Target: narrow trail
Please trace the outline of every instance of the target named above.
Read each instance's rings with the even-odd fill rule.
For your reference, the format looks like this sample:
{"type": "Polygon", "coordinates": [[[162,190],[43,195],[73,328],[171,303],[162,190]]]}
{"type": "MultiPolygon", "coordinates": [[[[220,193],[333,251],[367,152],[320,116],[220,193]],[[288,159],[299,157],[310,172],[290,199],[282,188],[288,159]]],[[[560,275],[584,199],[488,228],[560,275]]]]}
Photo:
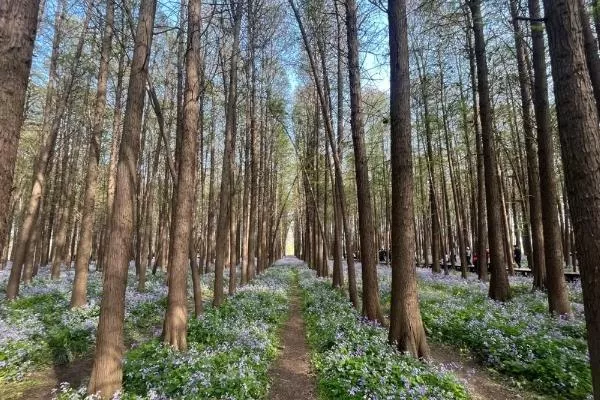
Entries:
{"type": "Polygon", "coordinates": [[[20,391],[18,387],[11,393],[3,393],[0,389],[0,398],[30,400],[46,400],[52,398],[52,390],[58,386],[61,382],[66,382],[70,383],[71,387],[76,388],[85,382],[90,375],[93,361],[91,357],[79,359],[65,365],[57,365],[40,371],[27,378],[28,385],[20,391]]]}
{"type": "Polygon", "coordinates": [[[460,354],[456,349],[449,346],[436,343],[430,341],[431,359],[435,364],[443,364],[445,368],[451,372],[464,382],[473,400],[514,400],[518,399],[529,400],[538,400],[545,399],[545,397],[529,392],[527,390],[515,388],[507,381],[503,382],[504,378],[493,376],[486,368],[479,364],[469,356],[460,354]]]}
{"type": "Polygon", "coordinates": [[[275,366],[271,369],[270,374],[273,378],[273,383],[269,393],[269,400],[309,400],[317,398],[315,380],[310,370],[309,351],[305,336],[305,328],[300,309],[300,303],[297,284],[294,284],[291,294],[290,305],[290,316],[288,320],[285,324],[282,331],[282,344],[283,350],[275,366]]]}

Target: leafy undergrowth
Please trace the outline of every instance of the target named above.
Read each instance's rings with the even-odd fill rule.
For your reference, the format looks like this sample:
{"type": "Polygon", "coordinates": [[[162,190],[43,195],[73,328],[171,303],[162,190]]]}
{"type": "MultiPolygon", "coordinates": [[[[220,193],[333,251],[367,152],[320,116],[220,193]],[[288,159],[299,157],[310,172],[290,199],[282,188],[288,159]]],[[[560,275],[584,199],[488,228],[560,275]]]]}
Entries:
{"type": "Polygon", "coordinates": [[[304,270],[300,274],[300,285],[302,289],[304,315],[306,323],[308,340],[313,352],[312,363],[317,375],[320,395],[325,399],[445,399],[469,399],[466,389],[452,375],[445,373],[401,353],[388,344],[385,328],[364,322],[341,293],[333,290],[327,281],[315,278],[312,271],[304,270]]]}
{"type": "MultiPolygon", "coordinates": [[[[419,295],[422,315],[428,335],[431,339],[467,349],[485,365],[515,380],[517,384],[526,386],[540,393],[562,399],[591,399],[592,387],[586,339],[585,323],[581,303],[573,303],[573,318],[568,320],[551,317],[547,310],[547,297],[545,293],[531,291],[531,278],[512,278],[511,283],[513,298],[506,303],[496,302],[487,298],[488,284],[471,279],[463,280],[457,275],[432,274],[430,270],[418,269],[419,295]]],[[[390,289],[390,272],[379,270],[383,302],[388,304],[390,289]]],[[[580,289],[577,284],[570,284],[572,298],[576,299],[580,289]]]]}
{"type": "MultiPolygon", "coordinates": [[[[188,331],[188,351],[179,353],[155,339],[127,352],[124,367],[124,390],[123,399],[261,399],[265,397],[269,386],[268,369],[277,354],[278,337],[277,332],[286,316],[288,308],[288,291],[292,276],[291,269],[283,267],[272,267],[251,284],[241,288],[219,308],[208,308],[199,319],[190,320],[188,331]]],[[[59,399],[76,398],[72,390],[67,389],[59,395],[59,399]]]]}
{"type": "MultiPolygon", "coordinates": [[[[70,270],[64,272],[61,280],[51,280],[45,270],[29,285],[22,287],[19,298],[10,302],[0,299],[0,384],[23,380],[27,373],[35,368],[53,364],[66,364],[89,353],[94,343],[99,314],[99,305],[101,293],[101,274],[90,273],[88,290],[89,302],[86,306],[75,310],[70,310],[69,306],[74,272],[70,270]]],[[[135,279],[133,275],[128,278],[129,283],[126,293],[126,317],[125,334],[130,342],[148,335],[149,326],[159,324],[166,305],[164,278],[157,276],[149,276],[145,292],[140,293],[135,290],[135,279]]]]}

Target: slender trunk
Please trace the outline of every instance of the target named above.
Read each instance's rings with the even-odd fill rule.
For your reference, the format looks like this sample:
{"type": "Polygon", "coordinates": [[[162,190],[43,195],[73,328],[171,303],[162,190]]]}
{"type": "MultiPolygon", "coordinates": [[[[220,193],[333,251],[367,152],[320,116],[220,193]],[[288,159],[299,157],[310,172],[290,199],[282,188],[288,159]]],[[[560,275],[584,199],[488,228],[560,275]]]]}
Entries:
{"type": "MultiPolygon", "coordinates": [[[[545,271],[544,242],[541,207],[541,196],[537,153],[534,142],[536,135],[532,126],[533,120],[531,113],[532,96],[531,91],[531,80],[527,68],[525,56],[526,44],[518,21],[517,0],[511,0],[510,4],[513,21],[513,26],[517,56],[517,62],[522,108],[522,116],[527,162],[527,184],[529,195],[527,203],[529,207],[529,217],[532,236],[531,245],[533,255],[527,254],[529,266],[533,272],[534,278],[533,285],[534,289],[543,289],[545,280],[545,271]]],[[[531,35],[536,36],[535,31],[531,35]]]]}
{"type": "MultiPolygon", "coordinates": [[[[535,88],[534,93],[534,100],[537,125],[541,198],[546,270],[546,286],[548,290],[549,309],[551,313],[561,314],[570,314],[571,310],[565,283],[560,229],[557,208],[558,190],[554,168],[554,146],[550,118],[550,112],[548,100],[548,89],[543,31],[539,25],[532,29],[533,63],[535,72],[534,79],[535,88]]],[[[541,15],[539,0],[529,0],[530,17],[539,19],[541,15]]],[[[557,67],[553,58],[552,63],[553,69],[557,67]]],[[[562,83],[558,84],[555,80],[555,85],[562,87],[562,83]]],[[[561,140],[564,133],[562,127],[561,132],[561,140]]],[[[551,43],[551,45],[558,46],[558,43],[551,43]]],[[[546,6],[546,12],[550,12],[546,6]]]]}
{"type": "MultiPolygon", "coordinates": [[[[459,255],[461,263],[461,275],[465,280],[467,277],[467,269],[466,250],[463,233],[462,232],[462,225],[459,202],[458,188],[460,180],[456,179],[454,171],[453,163],[451,154],[453,153],[449,136],[445,99],[445,85],[443,72],[440,65],[441,110],[442,110],[444,138],[445,142],[451,189],[453,199],[455,214],[456,229],[459,247],[459,255]]],[[[452,254],[452,262],[454,268],[454,257],[452,254]]],[[[449,206],[447,211],[450,211],[449,206]]]]}
{"type": "Polygon", "coordinates": [[[237,62],[238,60],[242,6],[241,2],[232,2],[234,28],[233,36],[234,40],[231,54],[227,100],[224,152],[221,183],[219,211],[216,228],[215,276],[213,306],[219,306],[223,301],[223,272],[227,247],[227,240],[229,220],[228,215],[231,201],[230,197],[232,184],[231,179],[231,172],[233,168],[234,159],[234,136],[237,93],[237,73],[238,69],[237,62]]]}
{"type": "MultiPolygon", "coordinates": [[[[449,270],[448,266],[450,265],[453,271],[455,267],[455,262],[454,258],[455,252],[455,246],[451,220],[450,210],[447,186],[446,175],[442,165],[440,165],[440,172],[442,183],[442,196],[444,203],[443,207],[446,227],[447,250],[444,254],[443,267],[445,276],[449,274],[449,270]],[[447,255],[448,259],[445,259],[447,255]]],[[[439,160],[443,160],[442,156],[441,137],[438,143],[439,160]]]]}
{"type": "Polygon", "coordinates": [[[496,153],[494,146],[493,120],[489,89],[488,72],[483,25],[483,20],[481,12],[481,0],[471,0],[469,4],[472,13],[475,44],[475,56],[477,67],[479,102],[479,107],[482,124],[481,130],[485,179],[488,231],[490,246],[491,275],[489,295],[491,299],[503,301],[507,300],[510,296],[509,284],[506,269],[507,262],[504,252],[501,231],[501,209],[499,189],[497,185],[498,179],[496,153]]]}
{"type": "Polygon", "coordinates": [[[8,240],[9,214],[13,187],[13,179],[21,128],[24,121],[24,109],[34,46],[37,30],[37,22],[40,5],[40,0],[22,0],[0,5],[0,92],[0,145],[0,212],[0,258],[8,240]]]}
{"type": "Polygon", "coordinates": [[[174,194],[176,200],[174,204],[172,238],[169,256],[169,288],[163,335],[163,341],[174,349],[182,351],[187,349],[187,271],[188,263],[192,262],[192,269],[196,255],[194,250],[189,248],[192,240],[196,179],[197,140],[199,113],[200,80],[201,52],[200,44],[201,26],[201,0],[191,0],[188,5],[188,35],[185,62],[186,77],[182,115],[183,125],[181,143],[179,156],[177,182],[174,194]]]}
{"type": "Polygon", "coordinates": [[[209,178],[209,189],[208,204],[207,227],[206,231],[207,236],[205,257],[203,270],[208,272],[209,266],[213,259],[212,257],[214,242],[214,201],[215,161],[215,117],[214,119],[215,111],[214,106],[215,104],[213,100],[211,110],[211,128],[209,136],[210,146],[210,162],[211,168],[209,178]]]}
{"type": "Polygon", "coordinates": [[[374,228],[373,213],[368,170],[367,157],[364,138],[365,134],[362,116],[361,92],[358,39],[357,5],[355,0],[347,0],[345,4],[346,8],[346,26],[348,46],[348,62],[351,115],[351,126],[354,152],[360,239],[363,288],[363,315],[370,320],[376,320],[383,323],[384,319],[380,304],[378,286],[376,265],[376,250],[374,240],[374,228]]]}
{"type": "Polygon", "coordinates": [[[20,277],[29,244],[35,245],[31,240],[39,212],[39,204],[44,192],[48,167],[53,154],[54,147],[59,131],[62,119],[68,108],[70,97],[75,81],[83,49],[91,12],[90,3],[88,3],[82,31],[77,43],[76,50],[69,70],[64,92],[57,105],[51,124],[44,124],[42,136],[45,138],[39,150],[34,167],[32,188],[27,203],[26,211],[19,234],[16,252],[6,292],[7,299],[12,300],[18,295],[20,277]]]}
{"type": "MultiPolygon", "coordinates": [[[[347,264],[349,296],[351,301],[355,308],[358,308],[358,299],[354,261],[354,239],[348,214],[348,211],[343,184],[343,178],[340,159],[342,154],[341,145],[342,140],[341,131],[338,131],[337,146],[334,144],[333,129],[327,122],[331,120],[327,117],[325,129],[331,150],[334,163],[336,190],[339,201],[344,231],[345,247],[347,264]]],[[[303,41],[310,63],[313,76],[319,97],[321,106],[325,104],[323,91],[320,84],[320,80],[317,74],[314,58],[310,49],[308,38],[299,13],[297,8],[292,0],[288,0],[292,8],[302,34],[303,41]]],[[[304,248],[307,249],[309,245],[309,234],[308,229],[305,232],[304,248]]],[[[343,100],[338,93],[338,113],[342,108],[340,104],[343,100]]],[[[322,110],[323,115],[327,113],[326,108],[322,110]]],[[[307,205],[307,221],[309,207],[307,205]]],[[[305,249],[305,259],[308,253],[305,249]]],[[[308,194],[305,199],[308,203],[308,194]]]]}
{"type": "Polygon", "coordinates": [[[127,279],[127,267],[132,246],[134,207],[136,176],[145,93],[152,36],[156,6],[156,0],[141,0],[139,18],[135,36],[135,45],[133,54],[122,136],[118,163],[114,206],[111,218],[109,242],[107,249],[107,262],[105,268],[103,282],[103,295],[101,303],[95,357],[88,390],[90,394],[101,392],[103,397],[110,398],[122,387],[122,357],[124,349],[123,333],[125,292],[127,279]]]}
{"type": "Polygon", "coordinates": [[[600,115],[600,57],[598,53],[598,46],[592,30],[586,8],[586,4],[585,0],[577,0],[579,4],[579,10],[581,21],[581,26],[584,43],[584,49],[586,57],[586,62],[589,75],[591,82],[594,95],[596,102],[597,113],[600,115]]]}
{"type": "Polygon", "coordinates": [[[95,199],[100,151],[100,144],[105,112],[107,82],[113,32],[114,12],[114,0],[107,0],[105,26],[103,35],[98,78],[93,127],[90,137],[86,183],[80,238],[77,250],[74,281],[71,299],[71,308],[80,307],[86,304],[88,265],[92,248],[92,239],[95,209],[95,199]]]}
{"type": "Polygon", "coordinates": [[[469,54],[470,73],[472,94],[473,120],[476,136],[476,145],[477,193],[477,245],[476,250],[478,257],[478,276],[481,281],[488,281],[487,237],[486,204],[485,173],[484,169],[482,131],[479,119],[479,108],[477,104],[477,67],[475,57],[475,50],[473,44],[471,32],[472,24],[469,13],[467,13],[467,18],[470,22],[470,27],[467,31],[467,43],[469,54]]]}
{"type": "Polygon", "coordinates": [[[425,67],[417,56],[417,67],[419,74],[420,88],[423,104],[426,141],[427,165],[429,188],[430,220],[431,218],[431,239],[432,271],[435,273],[440,273],[440,258],[441,260],[440,249],[441,245],[440,241],[441,237],[440,232],[440,218],[438,204],[436,197],[433,164],[434,166],[433,155],[431,121],[429,107],[429,100],[427,92],[427,79],[424,71],[425,67]]]}

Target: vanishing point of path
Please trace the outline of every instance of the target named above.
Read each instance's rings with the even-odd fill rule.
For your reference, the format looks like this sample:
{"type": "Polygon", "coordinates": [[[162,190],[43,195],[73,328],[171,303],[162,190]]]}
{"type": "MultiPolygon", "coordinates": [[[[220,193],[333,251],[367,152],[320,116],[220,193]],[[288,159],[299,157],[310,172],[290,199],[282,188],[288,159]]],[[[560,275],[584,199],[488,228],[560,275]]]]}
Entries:
{"type": "Polygon", "coordinates": [[[282,351],[280,356],[275,365],[270,372],[273,379],[273,383],[269,393],[269,400],[307,400],[316,399],[316,386],[314,376],[311,374],[309,356],[309,350],[305,336],[305,328],[300,309],[300,303],[297,284],[295,282],[291,292],[290,307],[290,317],[283,327],[282,332],[282,351]]]}

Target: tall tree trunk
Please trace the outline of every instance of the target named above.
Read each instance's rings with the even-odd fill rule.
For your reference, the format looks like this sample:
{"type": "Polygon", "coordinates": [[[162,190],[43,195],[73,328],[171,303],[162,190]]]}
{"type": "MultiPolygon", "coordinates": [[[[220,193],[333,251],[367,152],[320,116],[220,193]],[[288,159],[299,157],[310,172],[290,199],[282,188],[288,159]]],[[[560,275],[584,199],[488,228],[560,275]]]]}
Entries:
{"type": "MultiPolygon", "coordinates": [[[[330,147],[332,150],[332,155],[334,162],[336,193],[338,197],[344,231],[345,247],[347,264],[349,296],[351,301],[355,308],[358,308],[358,299],[354,261],[354,240],[350,222],[348,215],[347,207],[343,185],[343,178],[340,159],[342,154],[341,146],[342,140],[342,132],[338,129],[337,146],[334,144],[333,129],[329,124],[330,118],[325,118],[325,129],[330,147]]],[[[310,62],[311,69],[318,95],[320,99],[319,104],[321,105],[323,114],[327,114],[326,103],[324,99],[324,95],[317,72],[316,65],[304,26],[298,10],[293,1],[289,0],[302,35],[304,46],[310,62]]],[[[304,250],[305,259],[308,259],[306,250],[310,246],[309,230],[305,231],[304,250]]],[[[308,206],[309,196],[307,191],[306,195],[307,209],[307,220],[308,222],[310,206],[308,206]]],[[[338,113],[342,108],[340,104],[343,100],[338,93],[338,113]]],[[[338,82],[341,82],[341,71],[338,66],[338,82]]],[[[308,185],[304,184],[305,187],[308,191],[308,185]]],[[[304,176],[305,181],[308,179],[304,176]]]]}
{"type": "Polygon", "coordinates": [[[598,117],[590,79],[586,69],[581,23],[576,2],[560,0],[544,0],[551,62],[563,163],[569,203],[578,252],[586,320],[588,345],[595,399],[600,398],[600,343],[597,339],[600,335],[600,287],[597,283],[600,279],[600,266],[597,261],[597,257],[600,252],[600,198],[597,194],[600,189],[600,133],[598,129],[598,117]]]}
{"type": "MultiPolygon", "coordinates": [[[[249,220],[249,213],[251,172],[251,152],[250,129],[249,124],[246,124],[246,136],[244,146],[244,158],[243,163],[244,167],[243,178],[242,209],[241,222],[241,254],[240,277],[240,286],[247,284],[248,274],[248,263],[251,252],[249,246],[249,237],[250,233],[249,220]]],[[[246,118],[248,121],[248,109],[247,112],[246,118]]],[[[247,74],[251,76],[250,70],[247,74]]]]}
{"type": "Polygon", "coordinates": [[[208,208],[207,223],[206,236],[207,234],[206,249],[203,270],[208,272],[209,265],[213,258],[212,259],[214,240],[214,198],[215,162],[215,103],[213,98],[211,109],[211,127],[209,135],[210,161],[211,168],[209,176],[209,185],[208,208]]]}
{"type": "Polygon", "coordinates": [[[425,67],[424,62],[418,61],[421,59],[418,55],[417,60],[417,68],[419,75],[420,91],[422,98],[426,139],[427,167],[429,187],[428,197],[429,197],[431,228],[431,239],[432,271],[435,273],[440,273],[440,259],[442,258],[440,254],[441,240],[440,216],[438,204],[435,191],[434,171],[433,167],[434,163],[433,158],[432,134],[431,121],[429,107],[429,97],[427,91],[427,79],[425,73],[425,67]]]}
{"type": "Polygon", "coordinates": [[[37,155],[34,167],[32,188],[27,203],[26,211],[19,234],[16,252],[7,287],[6,294],[7,299],[12,300],[18,295],[20,277],[28,248],[30,243],[34,245],[35,243],[31,241],[39,213],[39,206],[44,192],[48,170],[48,166],[52,157],[55,143],[58,135],[62,119],[68,108],[70,97],[75,81],[83,50],[84,42],[91,14],[90,2],[88,4],[81,33],[76,46],[76,50],[69,69],[67,80],[64,87],[64,92],[58,102],[51,124],[44,124],[42,131],[43,142],[37,155]]]}
{"type": "MultiPolygon", "coordinates": [[[[531,82],[526,63],[525,54],[526,46],[518,20],[518,13],[517,0],[511,0],[510,4],[513,23],[515,42],[522,109],[522,117],[526,151],[527,165],[527,177],[529,197],[527,203],[529,207],[529,217],[532,236],[532,254],[527,254],[529,266],[533,271],[534,278],[533,287],[539,290],[543,289],[545,282],[545,271],[544,242],[541,207],[541,197],[538,162],[536,149],[534,143],[535,134],[532,126],[533,120],[531,113],[531,82]]],[[[532,35],[537,35],[534,31],[532,35]]]]}
{"type": "Polygon", "coordinates": [[[476,147],[477,191],[477,246],[476,250],[478,257],[478,276],[481,281],[488,281],[487,238],[487,222],[486,217],[487,213],[486,204],[485,173],[484,169],[483,150],[482,131],[479,119],[479,108],[477,104],[477,71],[475,51],[472,41],[471,28],[473,27],[469,12],[466,16],[471,23],[467,32],[467,43],[469,55],[471,86],[472,93],[473,121],[476,135],[475,142],[476,147]]]}
{"type": "Polygon", "coordinates": [[[0,124],[1,128],[0,133],[0,175],[0,258],[3,253],[4,247],[8,237],[11,198],[13,189],[13,177],[21,128],[24,120],[24,107],[32,60],[33,49],[37,31],[37,23],[40,0],[11,0],[0,5],[0,124]]]}
{"type": "Polygon", "coordinates": [[[413,200],[413,171],[411,135],[410,100],[409,57],[406,10],[405,0],[388,0],[388,8],[390,55],[390,91],[392,202],[391,218],[392,250],[392,279],[389,339],[402,352],[408,352],[415,357],[424,358],[429,357],[429,349],[419,309],[416,273],[414,268],[415,232],[412,228],[414,207],[413,200]]]}
{"type": "Polygon", "coordinates": [[[582,33],[584,41],[584,47],[586,58],[586,62],[596,103],[597,112],[600,114],[600,57],[598,53],[598,46],[592,30],[586,8],[586,4],[585,0],[577,0],[579,4],[579,9],[581,21],[582,33]]]}
{"type": "MultiPolygon", "coordinates": [[[[125,72],[125,51],[121,50],[119,54],[117,77],[117,82],[115,90],[115,96],[113,113],[114,115],[113,120],[110,158],[107,181],[107,202],[105,228],[105,238],[110,230],[110,224],[113,208],[116,185],[116,179],[117,167],[122,128],[121,129],[122,113],[122,102],[123,84],[125,72]]],[[[106,249],[108,240],[105,240],[101,250],[102,258],[99,260],[101,269],[106,262],[108,255],[106,249]]]]}
{"type": "MultiPolygon", "coordinates": [[[[488,75],[482,14],[481,13],[481,0],[470,0],[469,4],[472,13],[475,44],[475,56],[477,67],[479,102],[479,107],[482,124],[482,141],[485,177],[485,182],[487,213],[488,230],[491,265],[491,276],[489,294],[491,299],[503,301],[507,300],[510,296],[509,284],[506,269],[507,263],[504,252],[501,231],[502,227],[501,214],[501,200],[498,185],[497,163],[494,142],[492,112],[490,99],[488,75]]],[[[485,261],[481,267],[485,268],[485,261]]]]}
{"type": "Polygon", "coordinates": [[[229,223],[229,214],[231,199],[231,191],[233,183],[231,181],[231,172],[233,168],[234,158],[234,130],[237,94],[237,79],[240,33],[242,10],[242,2],[238,0],[231,3],[232,7],[233,23],[234,26],[232,52],[230,62],[229,81],[228,85],[226,119],[224,152],[221,183],[219,211],[216,228],[215,276],[213,306],[219,306],[223,301],[223,272],[227,247],[227,239],[229,223]]]}
{"type": "Polygon", "coordinates": [[[183,126],[178,166],[178,176],[175,194],[174,210],[173,215],[172,244],[169,254],[169,287],[167,307],[164,326],[163,341],[175,349],[182,351],[187,349],[187,267],[191,261],[190,254],[195,262],[195,251],[190,252],[191,235],[193,226],[193,216],[196,181],[197,137],[199,114],[200,79],[201,55],[200,41],[201,29],[201,0],[191,0],[188,5],[188,34],[186,56],[186,74],[183,109],[183,126]]]}
{"type": "MultiPolygon", "coordinates": [[[[453,271],[455,268],[455,244],[452,226],[449,200],[447,186],[446,174],[443,167],[443,162],[440,166],[440,172],[442,183],[442,196],[444,203],[443,207],[446,227],[447,251],[444,255],[443,267],[445,275],[449,275],[449,265],[453,271]],[[445,259],[447,255],[448,259],[445,259]]],[[[438,158],[442,161],[442,140],[440,136],[438,143],[438,158]]]]}
{"type": "Polygon", "coordinates": [[[80,307],[86,304],[88,266],[92,248],[92,239],[95,209],[95,199],[100,151],[100,145],[106,101],[106,93],[113,32],[114,12],[114,0],[107,0],[105,26],[103,35],[94,114],[94,120],[90,137],[86,183],[80,238],[77,250],[74,281],[71,299],[71,307],[80,307]]]}
{"type": "Polygon", "coordinates": [[[357,10],[356,0],[347,0],[345,4],[346,8],[346,27],[348,46],[348,62],[351,115],[351,125],[354,153],[359,223],[363,288],[363,315],[370,320],[384,321],[379,298],[376,264],[377,257],[374,239],[374,225],[370,186],[368,174],[368,167],[364,136],[364,127],[362,118],[361,89],[360,76],[357,10]]]}
{"type": "MultiPolygon", "coordinates": [[[[562,255],[562,244],[558,211],[556,206],[558,199],[558,188],[554,168],[554,145],[552,135],[548,97],[548,89],[543,31],[539,29],[532,29],[533,59],[534,73],[534,101],[537,126],[541,198],[546,270],[546,283],[550,312],[560,315],[572,313],[564,280],[564,271],[562,255]]],[[[537,19],[541,17],[539,0],[529,0],[530,16],[537,19]]],[[[556,60],[552,60],[552,67],[556,68],[556,60]]],[[[555,85],[562,87],[562,83],[558,84],[555,79],[555,85]]],[[[558,42],[552,44],[558,47],[558,42]]],[[[561,141],[563,132],[561,131],[561,141]]],[[[567,184],[572,183],[567,180],[567,184]]]]}
{"type": "MultiPolygon", "coordinates": [[[[461,263],[461,277],[467,279],[467,270],[466,251],[462,229],[462,224],[460,210],[458,189],[460,182],[455,175],[452,157],[453,150],[451,146],[446,107],[445,94],[445,84],[442,64],[440,62],[440,94],[444,136],[448,166],[451,190],[455,213],[456,229],[459,247],[459,256],[461,263]]],[[[453,269],[455,265],[454,249],[454,245],[451,250],[451,260],[453,269]]],[[[448,205],[448,212],[451,210],[448,205]]],[[[450,222],[449,229],[451,231],[450,222]]]]}
{"type": "Polygon", "coordinates": [[[137,167],[145,92],[154,21],[156,10],[156,0],[142,0],[139,11],[139,19],[135,36],[135,44],[132,61],[117,172],[116,187],[113,212],[111,218],[109,242],[107,250],[107,263],[104,270],[103,289],[94,362],[87,393],[93,394],[100,392],[104,398],[111,398],[122,386],[122,356],[124,349],[123,337],[124,307],[127,272],[132,244],[135,197],[134,191],[136,186],[137,167]]]}

